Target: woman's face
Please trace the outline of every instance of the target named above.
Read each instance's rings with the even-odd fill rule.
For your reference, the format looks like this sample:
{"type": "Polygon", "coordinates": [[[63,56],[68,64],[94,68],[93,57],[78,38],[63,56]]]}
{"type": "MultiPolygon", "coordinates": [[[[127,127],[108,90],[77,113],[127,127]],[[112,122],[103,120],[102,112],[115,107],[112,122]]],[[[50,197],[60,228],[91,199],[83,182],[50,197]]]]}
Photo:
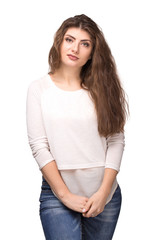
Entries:
{"type": "Polygon", "coordinates": [[[65,34],[60,48],[61,60],[61,64],[64,64],[71,67],[81,68],[91,57],[92,48],[92,44],[90,35],[85,31],[79,28],[73,27],[71,28],[69,28],[65,34]]]}

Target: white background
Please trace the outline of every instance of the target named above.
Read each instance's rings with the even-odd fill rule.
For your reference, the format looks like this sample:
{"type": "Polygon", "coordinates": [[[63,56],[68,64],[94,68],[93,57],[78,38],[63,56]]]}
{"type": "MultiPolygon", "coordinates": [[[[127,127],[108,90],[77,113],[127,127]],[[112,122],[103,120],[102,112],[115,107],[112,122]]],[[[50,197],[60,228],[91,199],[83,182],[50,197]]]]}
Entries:
{"type": "Polygon", "coordinates": [[[126,125],[126,145],[120,172],[118,178],[123,193],[123,202],[120,216],[113,240],[156,240],[160,239],[159,225],[160,203],[159,185],[160,181],[159,176],[160,156],[159,152],[160,144],[159,138],[160,132],[160,117],[159,110],[160,96],[158,82],[160,78],[159,68],[160,56],[160,39],[159,26],[160,18],[158,0],[145,1],[139,0],[86,1],[82,0],[56,1],[52,0],[13,1],[6,0],[0,2],[0,110],[0,144],[1,148],[0,193],[0,217],[1,221],[0,239],[7,240],[11,239],[22,240],[44,240],[43,233],[39,217],[39,197],[41,182],[41,174],[29,148],[26,129],[26,95],[28,86],[30,82],[48,73],[48,53],[52,44],[54,34],[59,26],[66,18],[83,13],[92,18],[102,29],[115,58],[122,83],[128,95],[131,115],[126,125]]]}

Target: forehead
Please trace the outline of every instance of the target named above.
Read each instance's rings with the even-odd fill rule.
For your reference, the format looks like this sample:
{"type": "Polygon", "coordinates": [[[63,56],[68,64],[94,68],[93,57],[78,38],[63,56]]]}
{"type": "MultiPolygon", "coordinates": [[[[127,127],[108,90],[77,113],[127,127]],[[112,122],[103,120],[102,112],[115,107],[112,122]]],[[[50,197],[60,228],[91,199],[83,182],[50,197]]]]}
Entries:
{"type": "Polygon", "coordinates": [[[73,28],[69,28],[66,32],[65,35],[70,35],[77,39],[81,40],[86,39],[91,40],[91,38],[88,32],[82,29],[74,27],[71,27],[73,28]]]}

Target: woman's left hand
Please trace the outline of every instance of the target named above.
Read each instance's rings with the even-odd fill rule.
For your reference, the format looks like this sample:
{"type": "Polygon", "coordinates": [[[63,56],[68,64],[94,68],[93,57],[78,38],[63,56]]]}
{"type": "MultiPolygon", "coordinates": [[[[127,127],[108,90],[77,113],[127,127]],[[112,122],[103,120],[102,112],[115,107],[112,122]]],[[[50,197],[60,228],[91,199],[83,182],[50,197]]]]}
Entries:
{"type": "Polygon", "coordinates": [[[107,198],[109,194],[99,191],[98,191],[92,195],[89,199],[84,208],[82,211],[83,216],[88,218],[91,217],[95,217],[102,212],[103,212],[104,208],[105,207],[107,198]]]}

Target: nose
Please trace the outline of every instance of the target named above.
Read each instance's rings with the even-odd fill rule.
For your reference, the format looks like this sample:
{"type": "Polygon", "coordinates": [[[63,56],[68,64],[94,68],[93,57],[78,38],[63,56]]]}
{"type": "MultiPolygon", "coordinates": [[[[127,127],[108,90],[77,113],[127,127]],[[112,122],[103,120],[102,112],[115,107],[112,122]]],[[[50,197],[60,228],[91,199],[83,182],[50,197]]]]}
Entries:
{"type": "Polygon", "coordinates": [[[75,42],[72,47],[72,52],[77,53],[79,52],[79,43],[75,42]]]}

